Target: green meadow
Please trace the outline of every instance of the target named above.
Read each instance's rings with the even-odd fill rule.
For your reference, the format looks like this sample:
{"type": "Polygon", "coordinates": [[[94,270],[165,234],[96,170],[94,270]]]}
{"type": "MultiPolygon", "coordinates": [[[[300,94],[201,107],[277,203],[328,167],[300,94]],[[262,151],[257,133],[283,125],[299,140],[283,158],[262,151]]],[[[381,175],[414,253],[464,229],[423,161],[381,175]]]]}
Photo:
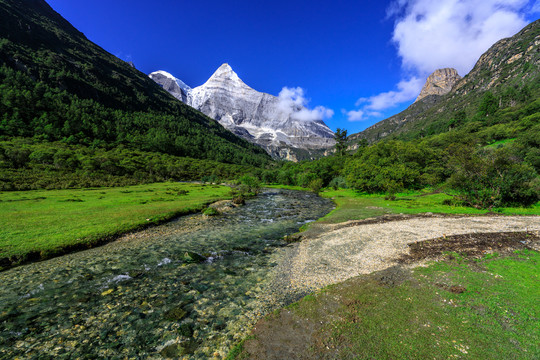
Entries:
{"type": "Polygon", "coordinates": [[[67,250],[72,250],[95,246],[128,231],[139,229],[152,224],[156,224],[180,215],[196,212],[205,208],[211,202],[230,197],[230,188],[222,186],[179,183],[156,183],[152,184],[124,187],[106,188],[4,192],[0,193],[0,252],[1,266],[5,267],[15,263],[46,258],[63,253],[67,250]]]}
{"type": "MultiPolygon", "coordinates": [[[[452,205],[453,197],[443,193],[432,193],[428,190],[396,194],[395,200],[389,200],[383,195],[360,193],[354,190],[348,189],[331,190],[327,189],[320,193],[321,196],[332,199],[336,204],[336,209],[324,217],[319,220],[319,222],[326,223],[338,223],[353,220],[359,220],[389,214],[416,214],[429,212],[434,213],[478,215],[488,213],[488,209],[478,209],[470,207],[458,206],[452,205]]],[[[490,211],[506,215],[540,215],[540,202],[531,207],[525,208],[495,208],[490,211]]]]}
{"type": "MultiPolygon", "coordinates": [[[[411,214],[432,213],[462,215],[480,215],[492,212],[503,215],[540,215],[540,202],[530,207],[511,207],[487,209],[479,209],[454,204],[453,196],[440,192],[435,192],[429,189],[399,193],[395,195],[395,199],[389,199],[383,194],[369,194],[350,189],[337,189],[325,188],[318,195],[330,199],[337,205],[335,209],[317,221],[319,223],[335,224],[352,220],[360,220],[390,214],[411,214]]],[[[308,191],[308,189],[297,186],[275,185],[265,185],[265,187],[308,191]]]]}

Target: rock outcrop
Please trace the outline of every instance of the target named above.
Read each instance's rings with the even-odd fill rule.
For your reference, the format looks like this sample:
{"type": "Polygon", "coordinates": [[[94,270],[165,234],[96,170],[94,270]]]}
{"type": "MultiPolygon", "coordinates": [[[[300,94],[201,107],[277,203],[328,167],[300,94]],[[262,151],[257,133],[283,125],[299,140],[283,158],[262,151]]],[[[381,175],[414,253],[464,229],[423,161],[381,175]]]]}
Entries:
{"type": "Polygon", "coordinates": [[[451,68],[446,68],[442,69],[438,69],[429,76],[418,97],[415,102],[419,101],[430,95],[437,95],[439,96],[448,94],[452,89],[455,84],[462,78],[455,69],[451,68]]]}
{"type": "Polygon", "coordinates": [[[305,109],[300,106],[293,109],[284,107],[279,97],[256,91],[243,82],[228,64],[222,64],[204,85],[192,89],[170,74],[163,71],[158,71],[148,75],[156,82],[178,99],[216,120],[226,128],[237,135],[263,147],[272,157],[288,159],[293,161],[317,157],[325,150],[334,146],[333,133],[321,119],[315,120],[306,120],[299,115],[305,109]]]}

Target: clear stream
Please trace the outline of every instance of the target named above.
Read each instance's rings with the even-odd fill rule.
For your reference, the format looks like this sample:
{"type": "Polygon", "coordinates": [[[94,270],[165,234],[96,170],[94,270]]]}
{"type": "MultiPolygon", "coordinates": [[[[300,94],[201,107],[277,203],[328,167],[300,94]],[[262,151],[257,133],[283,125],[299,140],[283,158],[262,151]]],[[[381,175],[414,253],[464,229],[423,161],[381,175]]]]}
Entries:
{"type": "Polygon", "coordinates": [[[133,358],[148,359],[165,357],[196,359],[222,358],[235,342],[243,338],[256,319],[282,305],[273,298],[269,280],[272,267],[270,256],[275,249],[285,245],[284,235],[294,233],[303,224],[321,217],[333,208],[332,203],[311,193],[281,190],[268,190],[243,206],[216,218],[205,218],[199,215],[180,218],[164,225],[126,236],[105,246],[0,272],[0,359],[87,359],[100,358],[116,359],[133,358]],[[189,252],[204,255],[204,260],[189,252]]]}

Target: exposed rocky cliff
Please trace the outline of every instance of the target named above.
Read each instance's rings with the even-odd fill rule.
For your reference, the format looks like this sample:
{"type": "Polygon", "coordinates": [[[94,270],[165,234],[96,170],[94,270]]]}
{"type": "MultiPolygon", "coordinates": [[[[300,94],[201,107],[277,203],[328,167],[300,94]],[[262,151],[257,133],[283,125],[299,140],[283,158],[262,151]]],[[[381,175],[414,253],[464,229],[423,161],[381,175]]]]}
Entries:
{"type": "Polygon", "coordinates": [[[452,89],[455,84],[462,78],[455,69],[451,68],[446,68],[442,69],[437,70],[429,76],[418,97],[415,102],[419,101],[430,95],[437,95],[439,96],[448,94],[452,89]]]}
{"type": "Polygon", "coordinates": [[[163,71],[154,72],[149,76],[175,97],[216,120],[225,127],[237,135],[263,147],[273,157],[296,161],[302,159],[319,157],[321,153],[334,145],[333,133],[322,120],[305,120],[300,115],[304,109],[302,106],[292,109],[283,106],[279,97],[256,91],[243,82],[228,64],[222,64],[204,85],[191,89],[173,76],[163,71]]]}

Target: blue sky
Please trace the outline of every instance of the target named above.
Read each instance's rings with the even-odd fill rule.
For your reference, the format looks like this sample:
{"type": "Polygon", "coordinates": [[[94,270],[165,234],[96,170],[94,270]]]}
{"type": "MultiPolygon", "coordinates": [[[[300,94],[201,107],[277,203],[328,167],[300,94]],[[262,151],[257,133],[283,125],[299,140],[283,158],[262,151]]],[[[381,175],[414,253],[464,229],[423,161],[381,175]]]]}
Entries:
{"type": "Polygon", "coordinates": [[[456,67],[462,76],[470,70],[479,56],[497,40],[514,34],[527,24],[540,16],[539,0],[406,0],[370,1],[366,0],[300,1],[207,0],[111,1],[47,0],[50,5],[91,40],[118,57],[134,62],[138,69],[146,74],[158,70],[168,71],[192,87],[203,84],[222,63],[228,62],[244,82],[256,90],[278,95],[284,87],[301,88],[309,108],[325,107],[325,122],[334,130],[339,127],[354,133],[402,110],[413,102],[428,74],[441,67],[456,67]]]}

